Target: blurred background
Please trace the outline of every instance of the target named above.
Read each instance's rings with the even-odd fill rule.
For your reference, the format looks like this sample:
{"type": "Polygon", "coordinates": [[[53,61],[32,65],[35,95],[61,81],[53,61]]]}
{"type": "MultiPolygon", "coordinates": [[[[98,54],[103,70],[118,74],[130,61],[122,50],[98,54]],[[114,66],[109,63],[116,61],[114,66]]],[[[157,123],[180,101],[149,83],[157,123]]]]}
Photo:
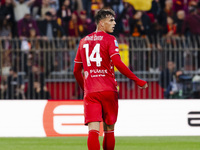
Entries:
{"type": "Polygon", "coordinates": [[[146,0],[144,1],[134,0],[52,0],[1,0],[0,5],[0,99],[41,99],[64,100],[75,100],[83,98],[83,92],[77,84],[73,75],[74,60],[80,39],[96,30],[94,19],[95,12],[104,7],[111,8],[116,12],[116,26],[113,34],[117,39],[119,44],[120,54],[123,61],[138,77],[148,82],[149,88],[145,90],[141,90],[130,80],[115,70],[116,78],[118,82],[119,98],[124,99],[200,99],[200,0],[146,0]]]}

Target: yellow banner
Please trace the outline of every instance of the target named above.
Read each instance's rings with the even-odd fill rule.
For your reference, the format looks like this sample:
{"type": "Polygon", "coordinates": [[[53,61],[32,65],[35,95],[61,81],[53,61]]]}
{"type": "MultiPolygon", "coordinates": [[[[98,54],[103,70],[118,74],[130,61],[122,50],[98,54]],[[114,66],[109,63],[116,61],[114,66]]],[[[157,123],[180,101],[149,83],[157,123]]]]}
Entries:
{"type": "MultiPolygon", "coordinates": [[[[128,67],[129,65],[129,46],[126,44],[119,44],[119,53],[123,63],[128,67]]],[[[115,66],[114,70],[117,71],[118,71],[115,66]]]]}
{"type": "Polygon", "coordinates": [[[136,10],[147,11],[149,11],[151,9],[152,5],[152,0],[123,0],[123,1],[128,3],[132,5],[136,10]]]}

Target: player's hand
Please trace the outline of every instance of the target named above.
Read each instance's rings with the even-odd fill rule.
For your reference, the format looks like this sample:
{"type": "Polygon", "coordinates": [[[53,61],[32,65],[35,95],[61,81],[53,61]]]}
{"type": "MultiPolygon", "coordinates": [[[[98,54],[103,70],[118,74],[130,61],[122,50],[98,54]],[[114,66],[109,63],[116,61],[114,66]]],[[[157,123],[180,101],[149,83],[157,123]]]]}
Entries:
{"type": "Polygon", "coordinates": [[[146,89],[148,86],[147,82],[145,85],[141,87],[140,85],[139,88],[144,89],[146,89]]]}

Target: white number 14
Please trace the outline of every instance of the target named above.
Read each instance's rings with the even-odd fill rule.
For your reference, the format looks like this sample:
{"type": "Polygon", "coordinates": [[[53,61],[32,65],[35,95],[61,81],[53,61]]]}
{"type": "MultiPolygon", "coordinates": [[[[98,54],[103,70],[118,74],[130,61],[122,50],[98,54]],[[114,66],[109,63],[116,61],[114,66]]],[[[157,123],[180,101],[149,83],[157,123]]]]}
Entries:
{"type": "Polygon", "coordinates": [[[96,62],[96,66],[99,67],[101,66],[102,57],[101,59],[100,54],[100,44],[96,44],[93,50],[92,51],[91,55],[89,57],[89,44],[85,44],[84,43],[83,48],[85,48],[86,55],[87,65],[87,66],[91,66],[91,62],[96,62]],[[96,57],[94,57],[95,55],[96,53],[96,57]]]}

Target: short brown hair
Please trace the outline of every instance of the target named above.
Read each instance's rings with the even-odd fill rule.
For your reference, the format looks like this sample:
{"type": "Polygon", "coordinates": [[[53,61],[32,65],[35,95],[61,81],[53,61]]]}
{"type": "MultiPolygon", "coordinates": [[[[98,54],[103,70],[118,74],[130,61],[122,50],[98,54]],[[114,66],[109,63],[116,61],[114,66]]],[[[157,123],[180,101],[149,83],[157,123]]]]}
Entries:
{"type": "Polygon", "coordinates": [[[99,10],[95,16],[95,22],[98,24],[100,20],[104,19],[105,18],[110,15],[114,17],[115,17],[115,13],[112,9],[108,8],[104,8],[100,10],[99,10]]]}

